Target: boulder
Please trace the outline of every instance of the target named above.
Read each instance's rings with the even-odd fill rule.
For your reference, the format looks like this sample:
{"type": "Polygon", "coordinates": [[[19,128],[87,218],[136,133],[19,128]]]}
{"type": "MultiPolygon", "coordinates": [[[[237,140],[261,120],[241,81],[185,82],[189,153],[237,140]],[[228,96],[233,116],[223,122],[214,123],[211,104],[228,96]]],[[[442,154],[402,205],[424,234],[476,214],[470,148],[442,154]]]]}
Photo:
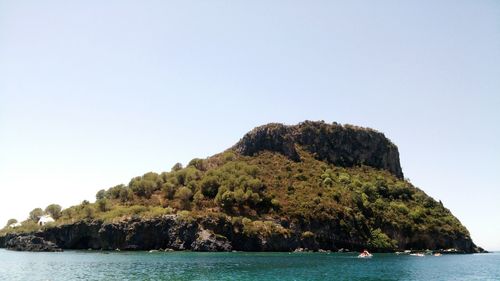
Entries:
{"type": "Polygon", "coordinates": [[[206,251],[210,252],[219,251],[223,251],[227,252],[232,250],[231,244],[225,236],[215,234],[211,231],[203,229],[199,231],[197,235],[197,239],[191,244],[191,249],[194,251],[206,251]]]}
{"type": "Polygon", "coordinates": [[[63,250],[58,247],[54,242],[47,241],[40,237],[33,235],[18,235],[20,236],[15,236],[9,239],[5,244],[6,248],[9,250],[21,251],[44,252],[58,252],[63,250]]]}

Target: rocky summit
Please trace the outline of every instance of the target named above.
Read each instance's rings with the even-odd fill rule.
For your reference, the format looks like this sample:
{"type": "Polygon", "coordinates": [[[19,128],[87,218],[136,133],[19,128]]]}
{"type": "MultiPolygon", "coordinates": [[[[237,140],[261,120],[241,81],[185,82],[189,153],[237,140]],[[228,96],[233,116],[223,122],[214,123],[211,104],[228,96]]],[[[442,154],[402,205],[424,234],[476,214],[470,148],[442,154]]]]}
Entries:
{"type": "Polygon", "coordinates": [[[319,160],[343,167],[350,167],[364,165],[387,170],[399,178],[403,178],[403,173],[400,164],[398,148],[381,133],[371,129],[349,125],[343,126],[337,123],[329,124],[322,122],[306,121],[297,125],[291,126],[275,123],[258,127],[248,133],[234,146],[234,150],[244,155],[252,156],[259,152],[267,150],[280,153],[295,161],[300,161],[300,156],[297,150],[298,145],[319,160]]]}
{"type": "Polygon", "coordinates": [[[437,201],[404,179],[397,146],[381,133],[371,129],[335,123],[306,121],[295,125],[269,124],[255,128],[234,145],[223,152],[204,159],[195,158],[185,166],[178,163],[169,171],[160,173],[151,172],[132,178],[128,184],[120,184],[97,192],[95,202],[84,201],[80,204],[62,210],[53,204],[46,208],[56,220],[41,227],[36,218],[43,215],[40,208],[32,210],[29,219],[14,228],[6,227],[0,231],[0,247],[17,250],[62,249],[142,250],[249,251],[357,250],[366,249],[380,252],[427,249],[447,253],[471,253],[483,250],[473,243],[468,231],[441,201],[437,201]]]}

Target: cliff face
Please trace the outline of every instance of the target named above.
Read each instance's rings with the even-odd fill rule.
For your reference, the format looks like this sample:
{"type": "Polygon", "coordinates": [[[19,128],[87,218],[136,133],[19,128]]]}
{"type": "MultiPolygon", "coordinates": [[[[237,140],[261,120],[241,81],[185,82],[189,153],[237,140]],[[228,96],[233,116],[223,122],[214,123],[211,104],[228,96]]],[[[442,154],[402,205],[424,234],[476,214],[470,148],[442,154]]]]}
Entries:
{"type": "MultiPolygon", "coordinates": [[[[331,250],[348,249],[358,251],[366,248],[364,237],[351,236],[343,232],[334,224],[302,225],[296,222],[281,221],[267,222],[275,227],[287,227],[291,232],[273,231],[269,232],[251,233],[245,231],[242,224],[223,217],[212,218],[208,217],[187,221],[177,216],[172,215],[150,219],[134,219],[113,223],[105,223],[98,221],[83,221],[73,224],[56,227],[32,234],[10,235],[1,238],[0,247],[16,250],[36,250],[39,245],[53,245],[42,249],[42,251],[53,251],[60,248],[64,249],[125,250],[149,250],[156,249],[207,251],[291,251],[302,248],[310,250],[331,250]],[[314,236],[304,236],[305,229],[312,229],[316,232],[314,236]],[[18,243],[25,240],[36,241],[32,243],[18,243]]],[[[435,237],[429,237],[418,235],[408,237],[401,235],[397,241],[402,249],[443,249],[454,248],[460,253],[470,253],[479,251],[468,237],[448,237],[440,235],[435,237]]],[[[390,249],[377,249],[381,251],[390,249]]]]}
{"type": "Polygon", "coordinates": [[[306,121],[297,125],[288,126],[275,123],[258,127],[245,135],[233,148],[237,152],[247,156],[252,156],[263,151],[270,151],[280,153],[295,161],[300,161],[300,156],[297,150],[297,145],[313,154],[315,158],[338,166],[349,167],[364,165],[386,170],[390,172],[399,178],[403,178],[403,173],[400,164],[398,148],[381,133],[370,129],[347,125],[343,126],[337,123],[329,124],[322,122],[306,121]]]}
{"type": "Polygon", "coordinates": [[[116,249],[129,250],[169,249],[178,250],[213,251],[227,251],[231,250],[231,246],[225,237],[219,236],[216,237],[212,231],[208,231],[204,229],[203,225],[190,221],[186,221],[181,219],[176,216],[166,216],[153,219],[135,219],[127,220],[115,223],[103,223],[99,221],[83,221],[75,224],[62,226],[53,228],[39,234],[47,240],[52,241],[61,247],[67,249],[97,249],[112,250],[116,249]]]}

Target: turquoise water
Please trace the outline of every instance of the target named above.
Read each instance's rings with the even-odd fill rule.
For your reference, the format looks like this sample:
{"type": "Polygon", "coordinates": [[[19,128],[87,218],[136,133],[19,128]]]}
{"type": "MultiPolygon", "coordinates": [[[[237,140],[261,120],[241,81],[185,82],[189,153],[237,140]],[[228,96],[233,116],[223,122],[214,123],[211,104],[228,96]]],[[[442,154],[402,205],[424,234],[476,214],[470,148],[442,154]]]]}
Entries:
{"type": "Polygon", "coordinates": [[[453,255],[437,257],[431,256],[420,257],[408,256],[399,256],[392,254],[375,254],[372,259],[358,259],[355,254],[325,253],[212,253],[172,252],[168,253],[67,251],[60,253],[36,253],[7,251],[2,249],[0,253],[0,280],[156,280],[356,280],[360,279],[367,280],[500,280],[500,254],[453,255]]]}

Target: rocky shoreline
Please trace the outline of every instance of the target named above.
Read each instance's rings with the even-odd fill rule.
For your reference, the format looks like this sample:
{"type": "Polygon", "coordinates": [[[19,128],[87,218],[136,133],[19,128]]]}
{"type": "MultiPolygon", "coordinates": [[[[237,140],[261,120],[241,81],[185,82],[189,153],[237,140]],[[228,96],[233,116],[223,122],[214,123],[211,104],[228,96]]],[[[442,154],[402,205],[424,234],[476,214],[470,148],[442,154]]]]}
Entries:
{"type": "Polygon", "coordinates": [[[20,251],[43,252],[59,252],[63,250],[54,243],[46,240],[44,238],[33,235],[18,235],[12,237],[5,242],[5,248],[16,251],[20,251]]]}
{"type": "MultiPolygon", "coordinates": [[[[176,215],[168,215],[162,217],[147,219],[136,218],[110,223],[105,223],[101,221],[83,221],[51,228],[38,232],[26,234],[9,234],[0,238],[0,248],[21,251],[59,251],[63,249],[126,250],[208,251],[212,252],[221,251],[342,251],[347,249],[358,251],[367,247],[362,237],[348,237],[327,225],[317,226],[309,230],[314,230],[314,235],[304,235],[304,229],[302,225],[286,222],[280,222],[291,231],[276,231],[249,233],[241,224],[222,217],[186,218],[176,215]]],[[[474,245],[470,239],[464,238],[445,240],[441,236],[436,239],[430,239],[425,236],[402,237],[399,243],[401,250],[409,249],[420,250],[428,249],[439,252],[446,253],[446,249],[454,249],[449,253],[473,253],[485,251],[474,245]]],[[[369,249],[378,252],[390,252],[395,250],[387,249],[369,249]]]]}

